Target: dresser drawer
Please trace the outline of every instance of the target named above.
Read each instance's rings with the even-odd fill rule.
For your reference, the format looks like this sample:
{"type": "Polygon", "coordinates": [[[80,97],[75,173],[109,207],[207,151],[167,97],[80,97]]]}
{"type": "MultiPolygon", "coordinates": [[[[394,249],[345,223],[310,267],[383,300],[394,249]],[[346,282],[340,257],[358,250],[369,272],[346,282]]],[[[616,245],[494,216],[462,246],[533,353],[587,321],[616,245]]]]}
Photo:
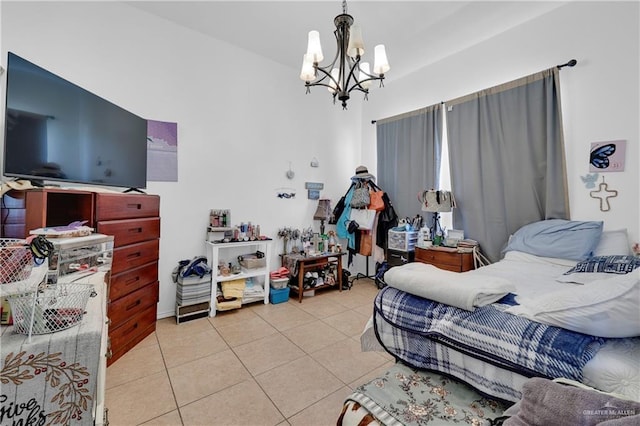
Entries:
{"type": "Polygon", "coordinates": [[[109,364],[113,362],[146,336],[155,329],[155,324],[157,313],[156,306],[154,305],[145,309],[136,315],[132,317],[115,329],[109,329],[109,339],[113,353],[113,357],[108,362],[109,364]]]}
{"type": "Polygon", "coordinates": [[[100,221],[97,225],[98,232],[106,235],[110,235],[114,236],[114,247],[121,247],[130,244],[148,240],[156,239],[160,237],[160,218],[155,217],[151,218],[129,219],[106,221],[100,221]]]}
{"type": "Polygon", "coordinates": [[[415,260],[424,263],[431,264],[441,269],[457,272],[462,272],[470,270],[474,268],[473,263],[473,257],[472,253],[461,253],[456,251],[452,252],[429,249],[416,248],[415,255],[415,260]]]}
{"type": "Polygon", "coordinates": [[[159,256],[159,240],[154,240],[132,244],[127,246],[114,249],[113,255],[112,272],[113,275],[118,274],[132,268],[134,268],[157,260],[159,256]]]}
{"type": "Polygon", "coordinates": [[[147,285],[158,281],[158,265],[156,261],[148,264],[129,270],[113,276],[112,274],[108,299],[114,301],[147,285]]]}
{"type": "Polygon", "coordinates": [[[116,328],[123,324],[127,319],[132,317],[141,312],[150,306],[155,306],[158,301],[158,284],[157,282],[141,288],[127,295],[116,300],[111,301],[108,308],[108,316],[111,321],[111,328],[116,328]]]}
{"type": "Polygon", "coordinates": [[[160,200],[159,196],[151,195],[119,194],[106,194],[98,193],[96,199],[96,221],[149,217],[159,216],[159,212],[160,200]]]}

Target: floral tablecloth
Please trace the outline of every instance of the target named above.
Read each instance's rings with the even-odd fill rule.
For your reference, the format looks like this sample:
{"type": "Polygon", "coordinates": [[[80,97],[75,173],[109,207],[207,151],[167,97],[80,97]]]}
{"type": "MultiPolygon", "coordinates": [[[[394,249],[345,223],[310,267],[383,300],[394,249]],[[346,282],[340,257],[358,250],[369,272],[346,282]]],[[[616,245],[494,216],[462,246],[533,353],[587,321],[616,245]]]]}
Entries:
{"type": "Polygon", "coordinates": [[[105,325],[104,304],[104,283],[96,285],[97,295],[88,299],[86,311],[80,324],[59,332],[32,336],[30,343],[28,336],[15,333],[12,326],[2,326],[0,342],[0,425],[22,424],[27,425],[90,425],[94,422],[93,413],[96,400],[97,378],[99,368],[102,330],[105,325]]]}

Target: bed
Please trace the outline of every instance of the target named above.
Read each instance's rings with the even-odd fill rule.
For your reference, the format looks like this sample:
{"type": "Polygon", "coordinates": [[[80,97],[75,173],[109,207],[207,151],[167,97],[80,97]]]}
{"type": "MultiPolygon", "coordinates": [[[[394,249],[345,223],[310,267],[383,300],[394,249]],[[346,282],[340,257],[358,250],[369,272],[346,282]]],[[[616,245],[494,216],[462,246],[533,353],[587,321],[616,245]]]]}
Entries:
{"type": "Polygon", "coordinates": [[[361,336],[362,350],[385,350],[398,360],[413,367],[434,371],[462,381],[485,395],[509,402],[521,400],[523,386],[532,377],[548,379],[565,378],[636,401],[640,401],[640,259],[631,255],[626,230],[602,232],[602,222],[549,220],[527,225],[512,235],[502,260],[491,265],[460,274],[440,270],[430,265],[412,263],[390,269],[385,275],[386,286],[376,297],[372,316],[361,336]]]}

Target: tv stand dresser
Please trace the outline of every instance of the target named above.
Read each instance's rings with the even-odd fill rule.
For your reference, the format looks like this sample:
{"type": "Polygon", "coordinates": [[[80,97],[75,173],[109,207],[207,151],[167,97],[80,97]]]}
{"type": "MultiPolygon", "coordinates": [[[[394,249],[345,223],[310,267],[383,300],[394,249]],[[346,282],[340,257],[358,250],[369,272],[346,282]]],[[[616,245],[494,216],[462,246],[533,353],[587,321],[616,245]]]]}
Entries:
{"type": "Polygon", "coordinates": [[[99,233],[114,236],[114,248],[110,283],[107,298],[109,323],[110,357],[107,362],[109,366],[155,330],[159,296],[158,269],[160,226],[159,208],[161,199],[156,195],[111,193],[53,188],[39,188],[22,191],[11,190],[2,196],[0,238],[26,238],[31,229],[67,225],[74,221],[86,220],[87,224],[99,233]]]}

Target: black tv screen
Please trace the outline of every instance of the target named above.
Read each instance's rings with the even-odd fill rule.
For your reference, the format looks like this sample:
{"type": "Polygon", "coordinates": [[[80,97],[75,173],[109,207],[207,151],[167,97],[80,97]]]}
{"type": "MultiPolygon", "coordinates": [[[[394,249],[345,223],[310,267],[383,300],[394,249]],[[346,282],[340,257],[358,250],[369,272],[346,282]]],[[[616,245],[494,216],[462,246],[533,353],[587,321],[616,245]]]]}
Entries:
{"type": "Polygon", "coordinates": [[[9,51],[7,66],[4,160],[4,176],[29,179],[40,183],[46,180],[132,188],[146,188],[147,160],[147,121],[140,117],[20,57],[9,51]]]}

